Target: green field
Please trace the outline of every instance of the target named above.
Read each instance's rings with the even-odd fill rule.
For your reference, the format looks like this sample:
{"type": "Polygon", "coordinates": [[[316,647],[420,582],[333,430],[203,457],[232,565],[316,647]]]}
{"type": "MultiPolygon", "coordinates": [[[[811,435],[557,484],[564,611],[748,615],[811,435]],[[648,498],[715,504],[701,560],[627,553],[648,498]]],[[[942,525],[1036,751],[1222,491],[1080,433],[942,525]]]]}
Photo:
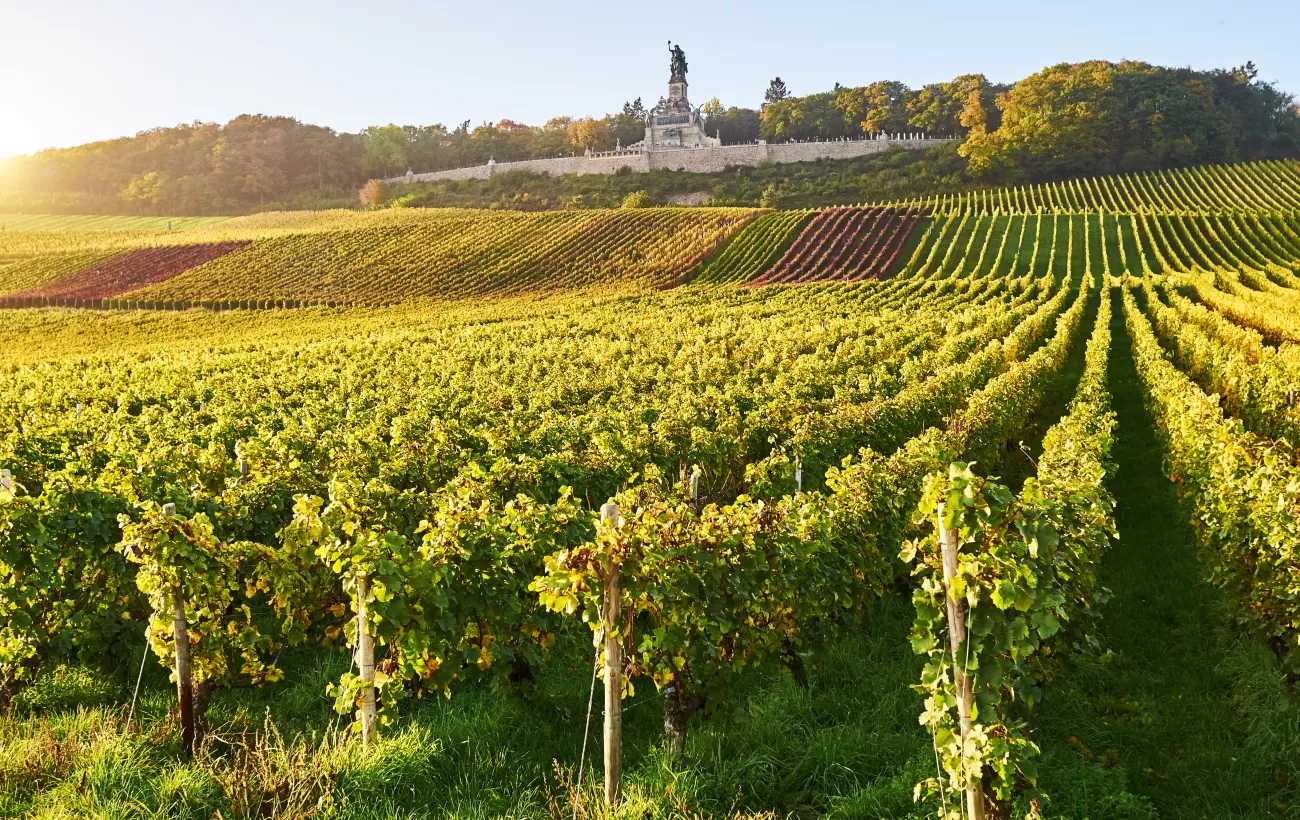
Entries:
{"type": "Polygon", "coordinates": [[[212,216],[201,217],[133,216],[59,215],[0,213],[0,223],[4,230],[23,231],[164,231],[169,230],[180,231],[207,227],[226,221],[230,217],[212,216]]]}

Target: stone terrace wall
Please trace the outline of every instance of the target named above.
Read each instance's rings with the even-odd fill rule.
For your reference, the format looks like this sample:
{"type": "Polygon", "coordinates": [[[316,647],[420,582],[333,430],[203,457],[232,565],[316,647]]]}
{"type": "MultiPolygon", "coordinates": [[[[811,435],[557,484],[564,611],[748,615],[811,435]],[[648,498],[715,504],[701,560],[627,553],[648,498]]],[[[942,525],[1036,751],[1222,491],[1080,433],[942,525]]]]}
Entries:
{"type": "Polygon", "coordinates": [[[814,161],[820,159],[847,159],[885,151],[897,147],[913,150],[922,150],[954,140],[910,137],[844,141],[733,145],[713,148],[605,152],[588,155],[485,164],[480,166],[401,176],[385,180],[389,184],[446,180],[487,179],[508,171],[523,170],[555,176],[569,174],[614,174],[624,167],[640,173],[661,169],[698,173],[715,173],[731,166],[755,166],[765,163],[788,163],[814,161]]]}

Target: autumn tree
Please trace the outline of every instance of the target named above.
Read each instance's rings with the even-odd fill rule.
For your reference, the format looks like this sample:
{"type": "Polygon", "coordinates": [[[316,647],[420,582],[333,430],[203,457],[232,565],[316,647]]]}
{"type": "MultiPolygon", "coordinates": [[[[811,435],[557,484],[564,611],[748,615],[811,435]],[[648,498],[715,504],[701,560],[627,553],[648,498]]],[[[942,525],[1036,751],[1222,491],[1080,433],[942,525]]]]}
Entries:
{"type": "Polygon", "coordinates": [[[909,90],[903,83],[894,81],[881,81],[864,87],[844,88],[834,95],[834,106],[841,112],[844,122],[866,134],[882,132],[894,133],[906,130],[908,123],[907,105],[909,90]]]}
{"type": "Polygon", "coordinates": [[[567,132],[568,146],[571,151],[580,152],[589,149],[594,152],[611,150],[614,146],[614,136],[610,128],[609,119],[603,119],[585,118],[573,121],[567,132]]]}
{"type": "Polygon", "coordinates": [[[652,199],[646,191],[642,190],[638,190],[630,193],[623,199],[621,207],[625,209],[635,209],[648,208],[653,206],[652,199]]]}
{"type": "Polygon", "coordinates": [[[997,94],[1007,91],[1010,87],[991,84],[983,74],[961,75],[950,82],[929,84],[907,97],[906,106],[908,125],[932,135],[963,137],[977,121],[986,130],[996,130],[1000,122],[1000,113],[995,104],[997,94]]]}
{"type": "Polygon", "coordinates": [[[1253,79],[1250,65],[1231,71],[1204,72],[1156,67],[1141,62],[1092,62],[1055,65],[1025,79],[995,100],[1002,119],[996,127],[979,128],[980,113],[972,97],[961,115],[973,127],[960,152],[969,159],[969,173],[977,178],[1013,181],[1028,179],[1057,179],[1073,176],[1293,154],[1300,146],[1300,123],[1291,108],[1293,98],[1253,79]]]}
{"type": "Polygon", "coordinates": [[[361,189],[359,195],[362,206],[368,208],[372,209],[381,207],[387,201],[387,192],[385,183],[381,180],[377,179],[370,179],[361,189]]]}

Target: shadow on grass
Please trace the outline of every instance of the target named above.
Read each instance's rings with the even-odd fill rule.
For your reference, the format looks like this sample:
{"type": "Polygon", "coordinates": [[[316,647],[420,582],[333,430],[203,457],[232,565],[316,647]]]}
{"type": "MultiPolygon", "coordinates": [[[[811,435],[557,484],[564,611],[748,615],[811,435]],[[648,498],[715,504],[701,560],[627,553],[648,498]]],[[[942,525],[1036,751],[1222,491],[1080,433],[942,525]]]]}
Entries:
{"type": "MultiPolygon", "coordinates": [[[[1113,482],[1119,539],[1103,562],[1099,581],[1114,594],[1102,611],[1099,632],[1103,653],[1080,662],[1049,689],[1039,712],[1038,740],[1043,750],[1043,785],[1059,802],[1092,787],[1087,778],[1076,778],[1078,761],[1093,763],[1126,781],[1128,790],[1147,797],[1161,818],[1259,818],[1300,816],[1295,793],[1297,711],[1284,691],[1284,678],[1271,653],[1234,633],[1221,591],[1209,584],[1196,560],[1195,537],[1172,483],[1162,474],[1162,447],[1143,401],[1121,309],[1115,307],[1109,380],[1119,421],[1114,456],[1119,468],[1113,482]]],[[[1115,806],[1115,817],[1133,806],[1115,806]]]]}

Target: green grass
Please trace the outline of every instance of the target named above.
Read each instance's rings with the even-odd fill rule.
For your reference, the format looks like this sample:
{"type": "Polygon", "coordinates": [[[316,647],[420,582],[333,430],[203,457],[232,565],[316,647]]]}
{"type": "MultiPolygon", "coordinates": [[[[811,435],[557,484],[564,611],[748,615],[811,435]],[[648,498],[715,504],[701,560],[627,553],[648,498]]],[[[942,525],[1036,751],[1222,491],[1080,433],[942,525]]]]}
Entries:
{"type": "Polygon", "coordinates": [[[1120,538],[1101,565],[1100,580],[1114,595],[1103,608],[1099,631],[1101,653],[1080,663],[1049,689],[1040,711],[1039,743],[1044,747],[1045,787],[1062,793],[1081,786],[1067,777],[1072,761],[1086,761],[1123,774],[1130,790],[1147,798],[1163,818],[1255,818],[1300,816],[1295,777],[1300,770],[1300,711],[1285,692],[1283,675],[1270,651],[1235,634],[1221,593],[1207,582],[1195,556],[1195,539],[1172,483],[1162,474],[1162,449],[1142,399],[1121,310],[1114,311],[1110,382],[1119,423],[1114,456],[1119,466],[1113,485],[1120,538]]]}
{"type": "MultiPolygon", "coordinates": [[[[569,817],[588,694],[589,669],[547,670],[528,693],[467,686],[449,700],[421,701],[385,730],[376,749],[323,740],[335,724],[324,686],[347,669],[346,656],[307,650],[285,659],[290,680],[265,689],[217,693],[210,716],[213,727],[194,762],[179,758],[171,689],[161,668],[150,658],[134,733],[123,731],[134,668],[112,685],[82,670],[58,670],[21,695],[9,716],[0,718],[0,815],[46,818],[83,816],[180,818],[298,816],[319,805],[321,817],[408,818],[569,817]]],[[[685,761],[670,761],[661,749],[661,712],[652,687],[644,680],[625,708],[625,809],[619,817],[752,817],[917,818],[933,816],[932,808],[913,803],[913,788],[934,766],[929,739],[917,722],[921,699],[909,687],[918,679],[920,663],[905,639],[914,613],[903,595],[894,595],[876,602],[864,633],[843,642],[811,676],[811,691],[801,691],[787,674],[748,677],[731,710],[691,722],[685,761]]],[[[1144,801],[1123,791],[1124,776],[1067,753],[1056,776],[1061,782],[1047,817],[1153,819],[1144,801]]],[[[579,816],[599,817],[600,719],[598,691],[579,816]]]]}
{"type": "Polygon", "coordinates": [[[170,223],[171,230],[186,230],[210,226],[225,221],[231,217],[218,216],[214,217],[162,217],[98,215],[0,214],[0,224],[4,230],[17,231],[84,231],[107,230],[166,231],[170,223]]]}
{"type": "MultiPolygon", "coordinates": [[[[124,672],[107,704],[104,681],[74,669],[50,674],[19,698],[9,718],[0,719],[0,814],[31,816],[177,817],[250,816],[245,808],[272,799],[328,807],[325,816],[372,818],[409,817],[569,817],[567,788],[578,763],[590,678],[590,668],[546,669],[531,692],[510,692],[469,686],[449,700],[419,701],[396,726],[385,728],[377,750],[322,745],[321,733],[335,723],[324,686],[347,668],[346,656],[308,650],[286,659],[290,680],[264,689],[216,693],[210,715],[214,728],[197,760],[183,763],[177,754],[175,723],[169,712],[175,694],[151,657],[137,719],[143,729],[129,734],[122,730],[135,669],[124,672]]],[[[873,607],[867,632],[843,643],[813,675],[811,692],[803,692],[785,672],[748,676],[731,710],[691,722],[685,762],[672,762],[661,749],[662,713],[652,685],[642,680],[625,709],[625,778],[629,817],[808,816],[912,818],[920,815],[911,790],[932,762],[929,740],[917,722],[920,699],[910,688],[920,671],[906,638],[913,612],[903,596],[892,596],[873,607]]],[[[597,691],[583,795],[594,799],[600,771],[600,695],[597,691]]]]}

